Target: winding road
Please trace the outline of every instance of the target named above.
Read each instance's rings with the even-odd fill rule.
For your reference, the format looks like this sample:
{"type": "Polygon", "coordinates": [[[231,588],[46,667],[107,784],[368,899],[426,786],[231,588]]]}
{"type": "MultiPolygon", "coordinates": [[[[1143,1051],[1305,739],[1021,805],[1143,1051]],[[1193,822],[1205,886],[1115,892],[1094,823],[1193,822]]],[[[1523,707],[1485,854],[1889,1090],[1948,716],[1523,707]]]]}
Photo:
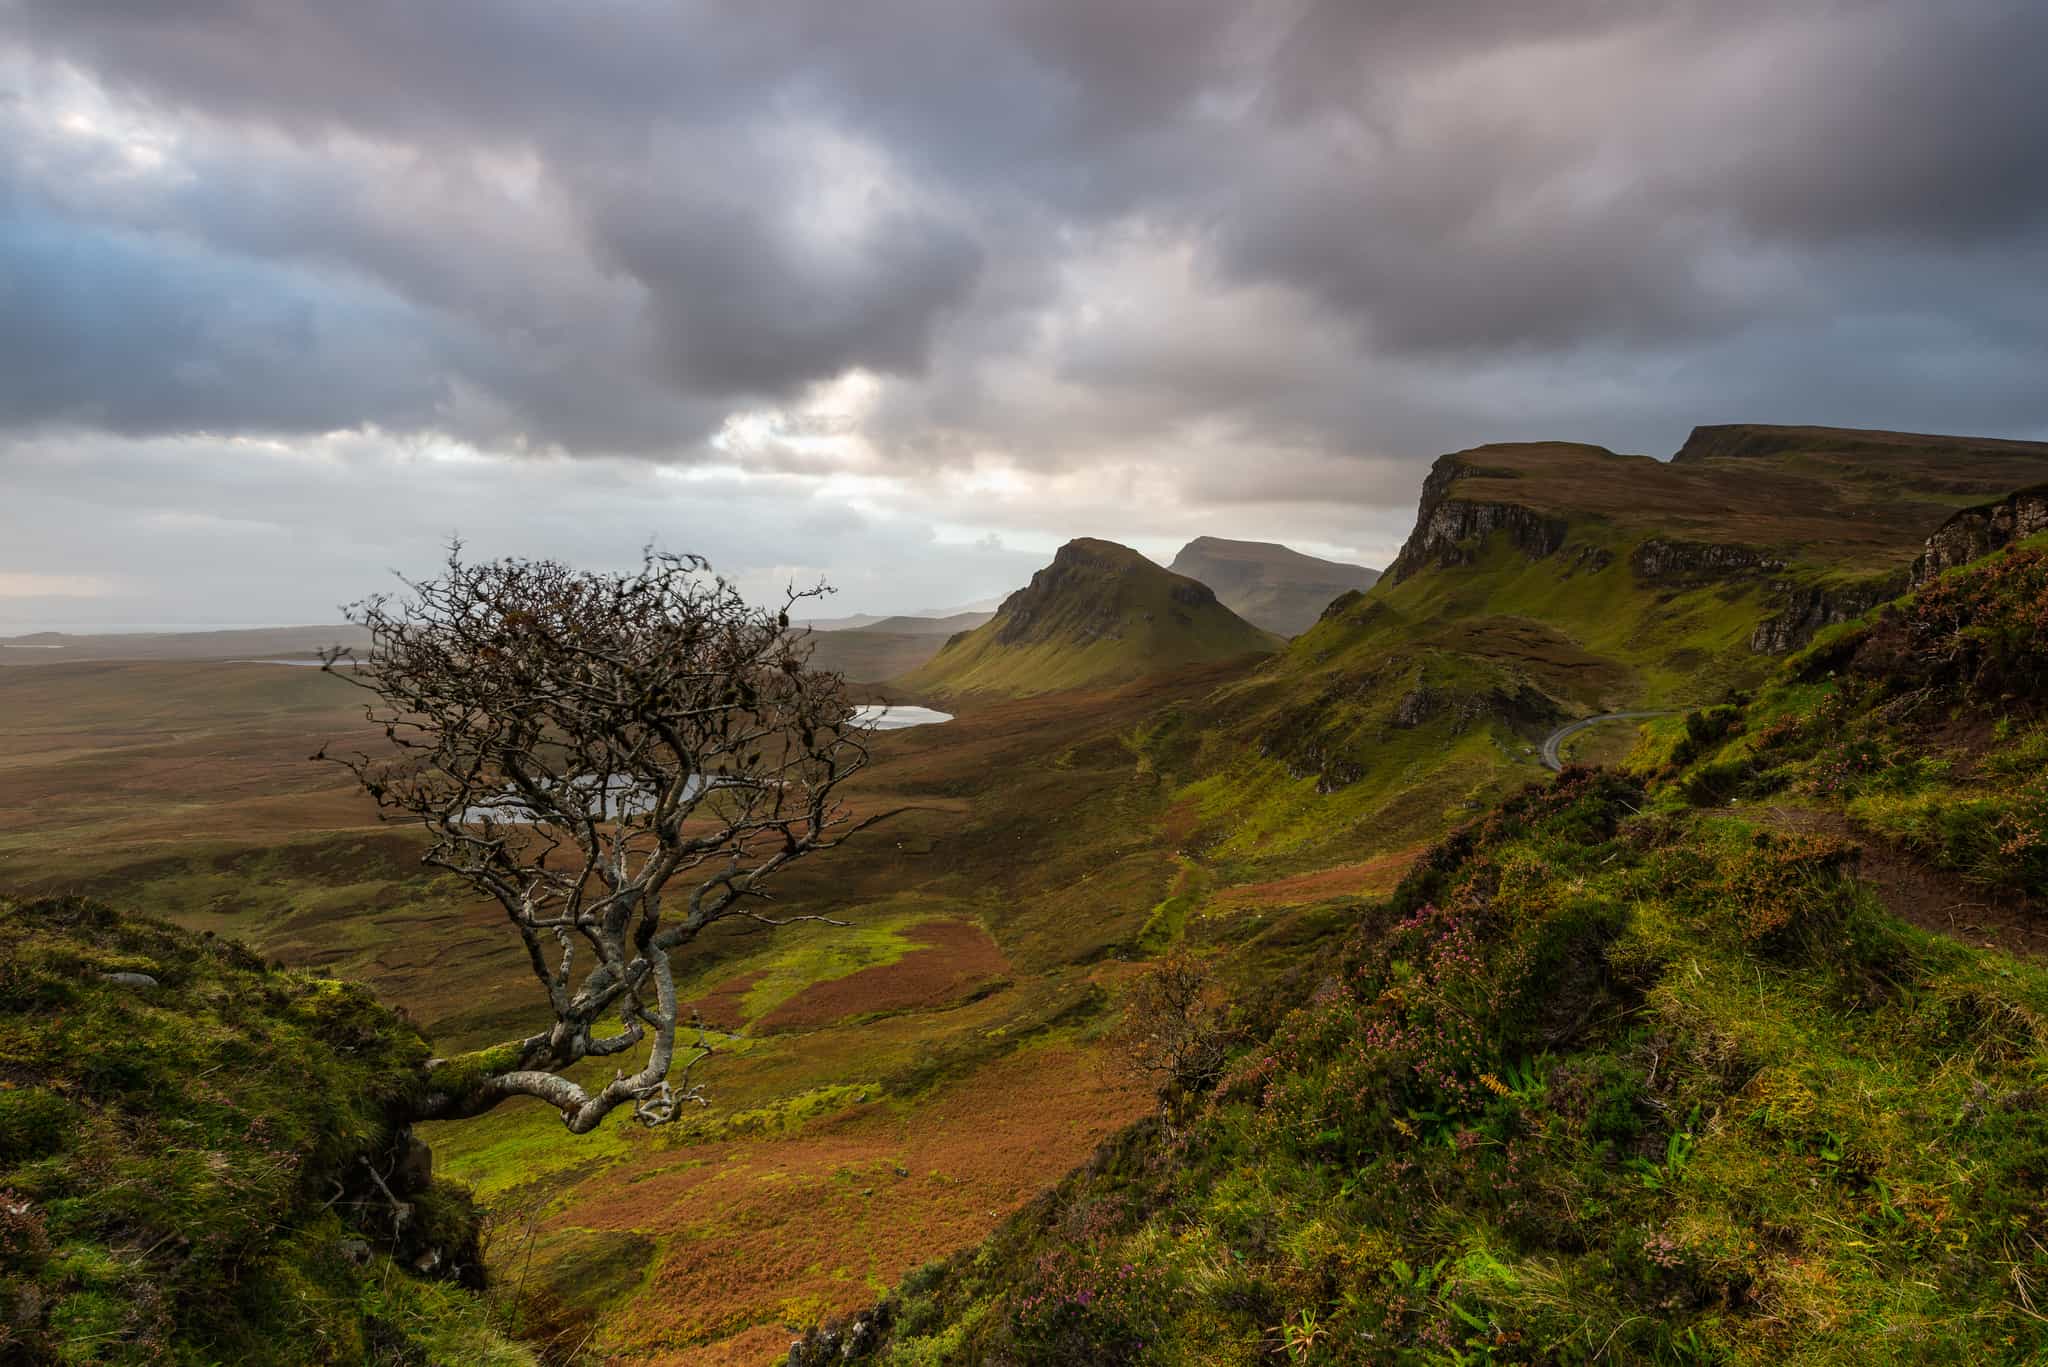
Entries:
{"type": "Polygon", "coordinates": [[[1543,765],[1553,771],[1560,771],[1563,766],[1560,750],[1562,744],[1577,733],[1604,722],[1624,720],[1639,720],[1674,715],[1673,710],[1650,710],[1646,711],[1628,711],[1597,715],[1569,723],[1552,732],[1543,742],[1540,758],[1543,765]]]}

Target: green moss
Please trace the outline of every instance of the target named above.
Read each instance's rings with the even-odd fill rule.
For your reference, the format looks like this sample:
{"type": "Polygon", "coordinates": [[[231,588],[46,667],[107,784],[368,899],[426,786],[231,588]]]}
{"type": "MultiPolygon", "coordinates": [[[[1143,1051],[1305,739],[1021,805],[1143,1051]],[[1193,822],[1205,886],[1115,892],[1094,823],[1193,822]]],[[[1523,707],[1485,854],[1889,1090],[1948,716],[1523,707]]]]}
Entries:
{"type": "Polygon", "coordinates": [[[1200,865],[1183,857],[1177,860],[1179,867],[1171,894],[1153,907],[1140,930],[1137,939],[1138,947],[1148,954],[1161,953],[1178,943],[1185,934],[1189,916],[1202,904],[1210,880],[1200,865]]]}
{"type": "MultiPolygon", "coordinates": [[[[360,987],[308,975],[270,971],[234,943],[120,915],[90,901],[0,901],[0,1192],[0,1271],[12,1289],[8,1304],[37,1306],[7,1329],[33,1360],[109,1363],[318,1362],[371,1360],[379,1352],[435,1363],[532,1361],[490,1331],[473,1292],[419,1283],[375,1257],[364,1267],[343,1255],[354,1236],[329,1202],[360,1160],[391,1147],[395,1115],[417,1086],[426,1042],[360,987]],[[150,974],[158,987],[123,986],[105,981],[111,972],[150,974]]],[[[448,1250],[472,1240],[475,1217],[462,1193],[435,1187],[415,1196],[414,1237],[448,1250]]]]}

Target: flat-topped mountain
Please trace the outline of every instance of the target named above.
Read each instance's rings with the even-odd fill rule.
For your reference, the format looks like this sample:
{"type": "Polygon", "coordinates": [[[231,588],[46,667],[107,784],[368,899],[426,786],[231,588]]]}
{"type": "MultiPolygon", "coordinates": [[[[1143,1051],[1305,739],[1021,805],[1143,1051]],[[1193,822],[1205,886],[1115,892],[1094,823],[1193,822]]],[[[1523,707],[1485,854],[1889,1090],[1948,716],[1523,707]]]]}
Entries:
{"type": "Polygon", "coordinates": [[[1380,576],[1380,571],[1358,565],[1320,559],[1277,543],[1234,540],[1204,536],[1187,543],[1176,556],[1169,570],[1209,584],[1223,604],[1258,627],[1289,637],[1312,627],[1330,601],[1346,592],[1369,588],[1380,576]]]}
{"type": "Polygon", "coordinates": [[[1083,537],[1067,543],[1027,586],[1010,595],[990,622],[952,638],[929,663],[904,678],[904,685],[937,693],[989,692],[1021,695],[1131,679],[1185,665],[1219,661],[1276,650],[1281,642],[1224,606],[1209,585],[1162,568],[1134,550],[1112,542],[1083,537]]]}
{"type": "Polygon", "coordinates": [[[1728,425],[1699,427],[1669,462],[1563,441],[1492,444],[1442,456],[1425,482],[1417,526],[1388,573],[1398,583],[1433,561],[1456,563],[1456,545],[1501,529],[1532,554],[1563,545],[1569,525],[1611,541],[1657,536],[1663,540],[1768,552],[1771,559],[1852,573],[1897,570],[1911,563],[1926,536],[1959,508],[1991,500],[2048,476],[2048,443],[1823,428],[1728,425]]]}

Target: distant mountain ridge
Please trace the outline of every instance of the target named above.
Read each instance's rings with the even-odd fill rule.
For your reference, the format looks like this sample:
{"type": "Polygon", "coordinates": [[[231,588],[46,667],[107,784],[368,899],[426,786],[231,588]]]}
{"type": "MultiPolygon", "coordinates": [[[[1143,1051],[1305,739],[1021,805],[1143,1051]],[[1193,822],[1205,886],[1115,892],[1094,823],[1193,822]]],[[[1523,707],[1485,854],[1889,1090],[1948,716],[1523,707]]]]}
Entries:
{"type": "Polygon", "coordinates": [[[1290,637],[1309,629],[1332,601],[1346,592],[1368,589],[1380,578],[1380,570],[1310,556],[1279,543],[1244,541],[1202,536],[1185,545],[1168,569],[1211,586],[1223,604],[1258,627],[1290,637]]]}
{"type": "Polygon", "coordinates": [[[867,632],[947,637],[979,627],[993,618],[994,611],[971,611],[942,616],[904,615],[881,618],[850,629],[867,632]]]}
{"type": "Polygon", "coordinates": [[[929,663],[904,678],[904,686],[939,693],[987,692],[1020,695],[1127,680],[1189,664],[1214,662],[1276,650],[1280,640],[1229,610],[1208,585],[1165,569],[1128,547],[1091,537],[1068,542],[1026,587],[1010,595],[990,622],[953,637],[929,663]]]}
{"type": "Polygon", "coordinates": [[[370,643],[367,632],[351,624],[245,628],[209,628],[139,632],[71,633],[40,631],[17,636],[0,636],[0,665],[52,664],[76,661],[180,660],[201,661],[286,655],[309,656],[334,644],[362,650],[370,643]]]}

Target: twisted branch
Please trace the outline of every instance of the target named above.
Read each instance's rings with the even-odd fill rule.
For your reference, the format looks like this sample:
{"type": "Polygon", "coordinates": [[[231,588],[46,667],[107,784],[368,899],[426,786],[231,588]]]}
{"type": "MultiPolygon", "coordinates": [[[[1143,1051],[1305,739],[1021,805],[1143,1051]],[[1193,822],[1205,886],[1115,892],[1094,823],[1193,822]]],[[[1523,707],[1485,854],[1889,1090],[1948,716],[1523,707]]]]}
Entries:
{"type": "Polygon", "coordinates": [[[374,596],[345,610],[372,638],[364,660],[339,647],[324,656],[325,669],[372,695],[364,710],[389,743],[382,753],[316,754],[349,770],[388,817],[418,821],[432,838],[424,863],[452,872],[498,903],[522,943],[553,1020],[545,1030],[483,1056],[509,1066],[463,1071],[421,1107],[425,1115],[470,1115],[519,1094],[548,1100],[578,1134],[629,1102],[642,1123],[663,1124],[702,1094],[688,1075],[712,1050],[702,1030],[679,1065],[672,954],[717,921],[735,915],[777,926],[824,916],[767,917],[752,909],[778,871],[859,831],[835,790],[868,762],[867,740],[839,674],[809,669],[809,648],[789,626],[791,608],[828,590],[789,590],[777,611],[753,608],[700,558],[648,552],[636,574],[585,574],[548,560],[465,563],[455,545],[439,579],[406,583],[408,597],[374,596]],[[644,1064],[591,1092],[565,1074],[583,1058],[620,1055],[646,1044],[644,1064]],[[620,1033],[598,1037],[598,1022],[615,1012],[620,1033]]]}

